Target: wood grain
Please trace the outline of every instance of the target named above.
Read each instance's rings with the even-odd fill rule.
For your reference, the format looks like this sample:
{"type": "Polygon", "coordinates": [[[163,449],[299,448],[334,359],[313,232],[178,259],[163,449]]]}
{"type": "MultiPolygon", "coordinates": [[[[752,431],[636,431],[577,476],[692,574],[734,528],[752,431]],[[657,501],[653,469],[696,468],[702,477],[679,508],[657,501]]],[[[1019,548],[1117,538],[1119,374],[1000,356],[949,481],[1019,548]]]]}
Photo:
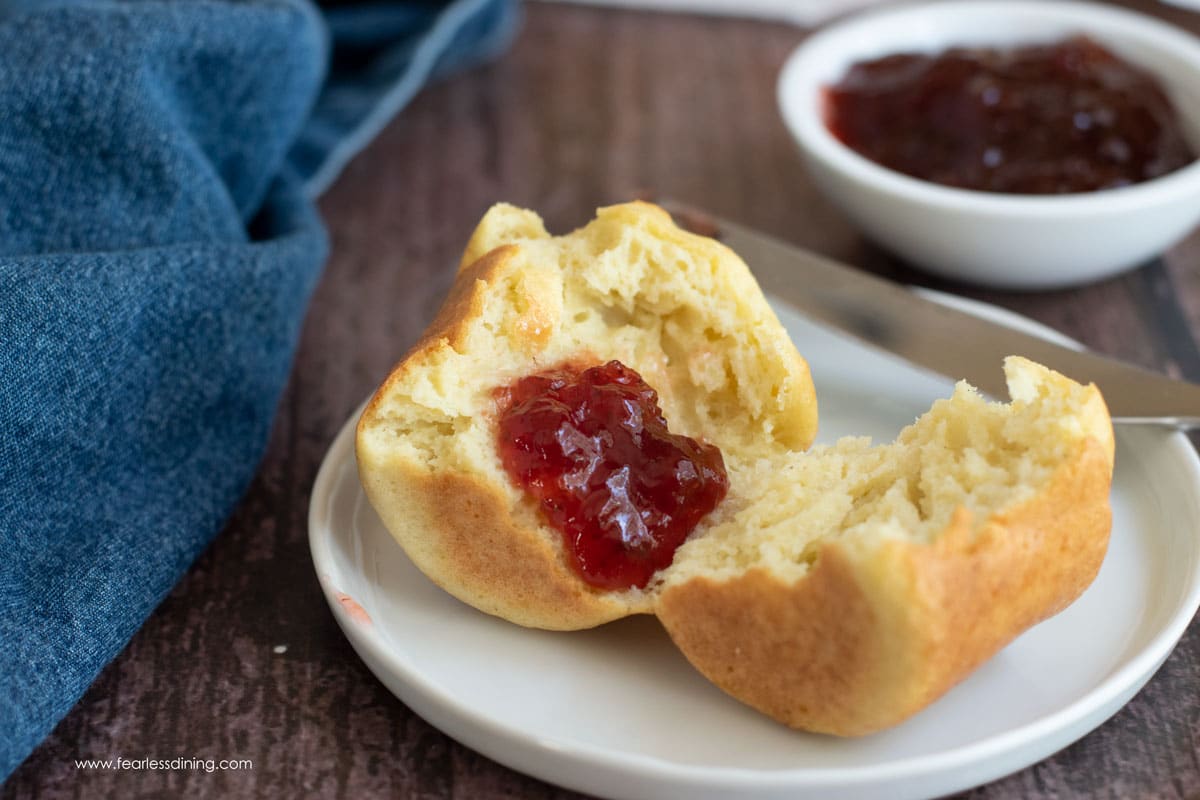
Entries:
{"type": "MultiPolygon", "coordinates": [[[[650,190],[713,210],[867,269],[997,303],[1050,324],[1104,352],[1200,381],[1200,235],[1194,236],[1153,266],[1083,289],[1028,295],[977,290],[934,280],[899,264],[866,242],[808,181],[775,109],[774,78],[784,58],[804,35],[786,25],[533,4],[516,47],[499,62],[429,88],[353,163],[320,203],[333,238],[333,255],[311,305],[294,370],[259,474],[228,526],[53,734],[2,787],[7,798],[179,797],[466,798],[573,798],[579,796],[507,770],[450,740],[415,716],[376,681],[350,649],[327,609],[315,579],[306,543],[306,505],[318,465],[339,427],[429,321],[450,280],[457,255],[478,216],[495,200],[539,208],[552,229],[564,230],[588,219],[594,207],[650,190]],[[75,758],[134,757],[252,758],[254,769],[236,772],[76,770],[75,758]]],[[[1100,729],[1041,764],[961,796],[970,799],[1200,798],[1200,634],[1193,628],[1142,693],[1100,729]]],[[[1135,4],[1200,31],[1200,16],[1144,1],[1135,4]]]]}

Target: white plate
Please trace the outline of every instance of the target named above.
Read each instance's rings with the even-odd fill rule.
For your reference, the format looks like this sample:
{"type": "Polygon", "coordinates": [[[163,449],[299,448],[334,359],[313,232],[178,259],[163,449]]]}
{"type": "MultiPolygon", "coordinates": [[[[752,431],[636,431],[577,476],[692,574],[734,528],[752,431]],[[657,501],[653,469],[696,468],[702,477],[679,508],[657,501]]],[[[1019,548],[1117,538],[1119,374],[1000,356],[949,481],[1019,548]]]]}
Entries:
{"type": "MultiPolygon", "coordinates": [[[[360,489],[353,454],[354,416],[343,428],[318,473],[310,508],[310,544],[319,580],[340,626],[365,663],[407,706],[452,737],[505,765],[550,782],[600,796],[624,798],[913,798],[945,794],[990,781],[1044,758],[1098,726],[1131,698],[1160,666],[1200,604],[1200,463],[1185,436],[1160,430],[1123,428],[1118,430],[1113,533],[1107,558],[1094,585],[1068,610],[1026,633],[932,706],[895,729],[851,740],[794,732],[730,699],[694,672],[652,618],[630,618],[590,631],[566,634],[527,630],[477,612],[438,589],[414,567],[382,526],[360,489]]],[[[821,442],[854,432],[889,440],[951,385],[827,332],[776,303],[781,318],[811,366],[821,399],[821,442]]],[[[980,313],[1027,330],[1048,330],[999,309],[968,304],[980,313]]]]}

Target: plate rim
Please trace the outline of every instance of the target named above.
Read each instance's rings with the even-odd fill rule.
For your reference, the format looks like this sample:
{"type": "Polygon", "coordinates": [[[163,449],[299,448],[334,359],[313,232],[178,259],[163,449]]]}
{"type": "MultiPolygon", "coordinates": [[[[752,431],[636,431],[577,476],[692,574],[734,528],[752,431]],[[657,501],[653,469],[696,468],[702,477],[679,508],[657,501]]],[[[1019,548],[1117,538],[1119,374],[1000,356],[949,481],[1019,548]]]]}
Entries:
{"type": "MultiPolygon", "coordinates": [[[[341,470],[354,461],[353,438],[365,401],[343,423],[322,460],[310,496],[308,519],[310,552],[323,594],[338,624],[359,655],[384,686],[435,727],[490,758],[532,776],[578,790],[596,793],[598,784],[561,778],[562,769],[550,770],[528,760],[534,753],[584,771],[600,769],[605,774],[604,785],[611,787],[630,778],[693,788],[700,786],[722,791],[802,791],[863,788],[886,781],[930,778],[978,764],[977,779],[948,791],[977,786],[1035,763],[1093,731],[1122,708],[1150,680],[1178,643],[1200,606],[1200,554],[1192,560],[1184,586],[1165,624],[1140,650],[1074,702],[1030,722],[952,749],[856,767],[773,769],[681,763],[641,753],[620,752],[576,739],[538,737],[515,723],[504,723],[466,707],[409,663],[374,627],[359,624],[339,600],[340,589],[333,580],[332,527],[324,524],[341,470]],[[1022,747],[1039,741],[1055,741],[1054,746],[1030,760],[1019,753],[1022,747]],[[403,695],[375,668],[381,661],[407,690],[403,695]],[[504,743],[521,747],[521,757],[514,757],[504,743]]],[[[1083,346],[1053,328],[1000,306],[920,288],[918,293],[1002,323],[1077,347],[1083,346]]],[[[1162,443],[1187,474],[1194,508],[1200,512],[1200,457],[1183,432],[1165,433],[1162,443]]],[[[795,310],[777,298],[769,298],[776,304],[795,310]]]]}

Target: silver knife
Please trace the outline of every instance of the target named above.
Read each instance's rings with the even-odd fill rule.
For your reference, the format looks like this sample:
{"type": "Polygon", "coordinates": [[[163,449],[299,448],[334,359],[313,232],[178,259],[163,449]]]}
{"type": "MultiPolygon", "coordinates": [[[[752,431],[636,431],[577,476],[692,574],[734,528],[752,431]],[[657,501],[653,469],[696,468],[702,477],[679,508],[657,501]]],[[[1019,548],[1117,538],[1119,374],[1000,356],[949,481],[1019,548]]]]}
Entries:
{"type": "Polygon", "coordinates": [[[911,363],[953,379],[965,379],[985,393],[1007,399],[1007,389],[1000,366],[1005,356],[1022,355],[1083,383],[1093,382],[1100,388],[1114,422],[1191,427],[1200,427],[1200,387],[1090,352],[1074,350],[926,299],[903,285],[875,276],[801,249],[741,225],[669,201],[660,203],[686,227],[724,242],[747,263],[765,291],[782,299],[815,321],[845,333],[869,345],[898,355],[911,363]]]}

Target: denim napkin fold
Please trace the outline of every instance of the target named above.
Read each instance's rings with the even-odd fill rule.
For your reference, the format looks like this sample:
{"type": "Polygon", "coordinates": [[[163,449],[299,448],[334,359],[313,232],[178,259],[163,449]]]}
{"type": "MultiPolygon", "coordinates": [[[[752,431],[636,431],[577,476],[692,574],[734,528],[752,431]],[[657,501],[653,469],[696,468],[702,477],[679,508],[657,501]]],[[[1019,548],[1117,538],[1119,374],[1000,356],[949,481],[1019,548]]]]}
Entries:
{"type": "Polygon", "coordinates": [[[290,365],[305,307],[327,252],[326,237],[312,199],[342,167],[430,78],[493,56],[509,42],[515,26],[514,0],[345,4],[323,11],[300,0],[10,3],[0,1],[0,779],[5,778],[60,720],[224,524],[255,472],[290,365]]]}

